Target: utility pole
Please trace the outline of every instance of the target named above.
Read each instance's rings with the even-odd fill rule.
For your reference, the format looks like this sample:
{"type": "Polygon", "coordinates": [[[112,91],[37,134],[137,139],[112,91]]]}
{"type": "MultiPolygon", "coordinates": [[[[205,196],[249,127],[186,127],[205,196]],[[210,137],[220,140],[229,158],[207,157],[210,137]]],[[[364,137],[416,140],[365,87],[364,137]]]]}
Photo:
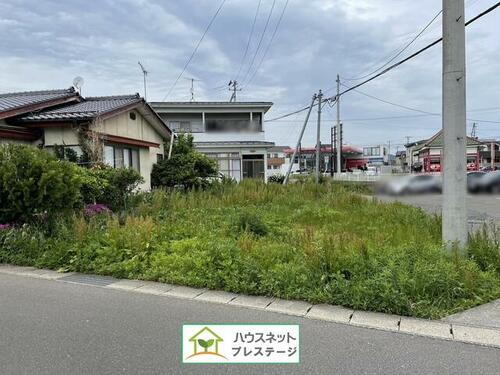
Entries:
{"type": "Polygon", "coordinates": [[[144,98],[146,102],[147,100],[147,88],[146,79],[148,72],[143,66],[140,61],[139,63],[138,61],[138,65],[139,65],[141,69],[143,74],[144,92],[144,98]]]}
{"type": "Polygon", "coordinates": [[[191,97],[190,102],[194,102],[195,101],[195,97],[194,82],[201,82],[201,80],[199,80],[192,78],[184,78],[191,82],[190,91],[191,97]]]}
{"type": "Polygon", "coordinates": [[[496,143],[493,141],[492,140],[490,147],[491,166],[492,170],[494,170],[496,169],[495,168],[496,164],[495,165],[496,157],[496,143]]]}
{"type": "Polygon", "coordinates": [[[464,6],[464,0],[443,0],[443,118],[444,152],[443,199],[443,209],[442,230],[443,242],[449,252],[456,246],[463,252],[467,244],[468,233],[467,222],[466,195],[466,68],[464,6]]]}
{"type": "Polygon", "coordinates": [[[474,122],[472,125],[471,134],[471,138],[475,138],[476,137],[477,129],[477,123],[474,122]]]}
{"type": "Polygon", "coordinates": [[[339,147],[340,153],[340,172],[342,171],[343,159],[342,151],[343,143],[343,124],[341,121],[340,125],[339,136],[339,141],[340,149],[339,147]]]}
{"type": "Polygon", "coordinates": [[[333,179],[334,175],[334,166],[335,162],[334,155],[334,149],[336,142],[336,128],[334,125],[331,129],[331,143],[330,162],[330,174],[333,179]]]}
{"type": "Polygon", "coordinates": [[[321,137],[320,139],[321,124],[322,101],[323,94],[321,90],[320,89],[317,98],[318,96],[318,108],[317,129],[317,133],[316,154],[316,183],[319,183],[320,179],[320,167],[321,145],[321,137]]]}
{"type": "Polygon", "coordinates": [[[336,98],[337,102],[336,104],[337,110],[337,129],[339,134],[338,134],[336,147],[337,151],[337,173],[341,173],[342,171],[341,166],[342,148],[341,139],[340,132],[341,134],[340,115],[340,77],[338,73],[337,76],[337,81],[336,79],[337,87],[337,94],[336,98]]]}
{"type": "MultiPolygon", "coordinates": [[[[310,115],[314,106],[314,103],[318,97],[315,93],[312,98],[312,101],[305,119],[304,124],[301,130],[297,144],[291,159],[290,165],[284,179],[283,184],[285,186],[288,182],[289,178],[294,162],[296,156],[300,146],[305,129],[309,120],[310,115]]],[[[300,161],[299,164],[300,166],[300,161]]]]}
{"type": "Polygon", "coordinates": [[[237,92],[242,90],[243,89],[238,89],[238,85],[239,83],[235,80],[231,80],[228,85],[229,87],[229,91],[232,91],[232,94],[230,99],[229,102],[236,102],[237,100],[237,92]]]}

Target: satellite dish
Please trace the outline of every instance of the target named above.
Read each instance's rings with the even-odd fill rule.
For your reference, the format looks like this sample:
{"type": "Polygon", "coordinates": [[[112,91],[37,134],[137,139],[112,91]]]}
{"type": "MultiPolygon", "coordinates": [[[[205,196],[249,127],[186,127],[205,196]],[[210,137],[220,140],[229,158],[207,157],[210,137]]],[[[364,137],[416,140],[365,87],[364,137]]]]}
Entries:
{"type": "Polygon", "coordinates": [[[81,92],[81,89],[84,83],[84,79],[80,76],[78,76],[73,79],[73,86],[78,90],[76,91],[81,92]]]}

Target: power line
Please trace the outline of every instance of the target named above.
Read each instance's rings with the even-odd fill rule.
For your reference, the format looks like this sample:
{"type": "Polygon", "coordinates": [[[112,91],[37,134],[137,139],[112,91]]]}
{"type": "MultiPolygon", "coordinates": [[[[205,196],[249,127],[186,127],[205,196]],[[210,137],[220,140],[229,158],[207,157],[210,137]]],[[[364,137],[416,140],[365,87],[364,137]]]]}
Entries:
{"type": "Polygon", "coordinates": [[[239,80],[238,79],[241,73],[241,71],[244,65],[245,59],[248,53],[251,41],[254,33],[255,27],[259,12],[262,0],[259,0],[258,3],[255,15],[253,21],[247,44],[245,50],[244,54],[239,67],[235,80],[239,80]]]}
{"type": "Polygon", "coordinates": [[[173,84],[170,88],[168,92],[165,96],[162,101],[165,101],[166,99],[171,93],[186,70],[189,65],[196,54],[201,44],[212,25],[222,9],[226,1],[227,0],[222,0],[222,1],[217,10],[210,21],[192,53],[188,60],[184,66],[181,72],[176,79],[173,84]]]}
{"type": "MultiPolygon", "coordinates": [[[[433,42],[404,59],[388,67],[382,71],[368,79],[340,93],[342,95],[350,91],[362,86],[371,81],[385,74],[391,70],[401,65],[419,55],[434,46],[442,42],[443,38],[442,37],[437,40],[433,42]]],[[[470,20],[464,24],[467,26],[471,24],[477,20],[488,14],[500,6],[500,2],[497,3],[470,20]]]]}
{"type": "MultiPolygon", "coordinates": [[[[438,44],[443,40],[440,38],[406,58],[390,66],[374,76],[340,93],[339,96],[341,96],[357,88],[362,86],[371,81],[385,74],[391,70],[401,65],[424,52],[434,46],[438,44]]],[[[469,25],[486,15],[490,13],[500,6],[500,2],[497,3],[484,11],[465,23],[465,27],[469,25]]],[[[278,117],[270,120],[265,120],[265,122],[269,122],[280,119],[285,118],[290,116],[304,111],[310,107],[305,107],[293,112],[278,117]]],[[[334,88],[330,88],[324,91],[328,91],[334,88]]],[[[334,99],[336,96],[329,98],[330,99],[334,99]]]]}
{"type": "Polygon", "coordinates": [[[243,82],[245,82],[249,75],[261,46],[266,32],[268,27],[275,7],[276,1],[277,0],[273,0],[273,2],[268,15],[263,31],[260,38],[256,49],[248,69],[242,81],[243,82]]]}
{"type": "Polygon", "coordinates": [[[268,44],[266,49],[263,54],[259,63],[253,74],[246,84],[245,86],[248,86],[252,82],[259,70],[273,42],[281,23],[288,5],[289,1],[290,0],[286,0],[286,2],[283,8],[275,28],[270,40],[269,44],[268,44]]]}
{"type": "MultiPolygon", "coordinates": [[[[352,89],[352,92],[353,91],[357,92],[357,93],[378,101],[391,105],[408,110],[421,113],[427,115],[432,116],[436,116],[440,117],[443,115],[440,113],[430,112],[400,104],[389,101],[360,91],[356,89],[352,89]]],[[[500,123],[500,121],[484,120],[475,119],[467,118],[468,121],[480,122],[489,123],[500,123]]],[[[351,89],[350,87],[346,85],[341,83],[341,85],[350,89],[351,89]]]]}
{"type": "Polygon", "coordinates": [[[361,80],[374,74],[382,69],[388,65],[407,50],[427,29],[431,26],[438,17],[442,14],[442,10],[440,10],[424,28],[408,43],[395,55],[384,64],[378,68],[371,72],[367,74],[360,77],[354,78],[344,78],[344,80],[353,81],[361,80]]]}

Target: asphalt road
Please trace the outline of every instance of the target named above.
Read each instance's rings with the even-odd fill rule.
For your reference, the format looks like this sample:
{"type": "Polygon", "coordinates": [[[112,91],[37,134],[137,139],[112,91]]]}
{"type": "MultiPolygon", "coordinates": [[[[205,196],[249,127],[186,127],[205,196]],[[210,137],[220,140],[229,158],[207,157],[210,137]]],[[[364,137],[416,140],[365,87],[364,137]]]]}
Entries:
{"type": "MultiPolygon", "coordinates": [[[[495,195],[479,194],[477,195],[468,195],[467,198],[468,220],[492,220],[500,222],[500,195],[495,195]]],[[[420,207],[429,212],[434,213],[441,213],[442,209],[442,194],[428,194],[426,195],[399,196],[395,197],[384,195],[382,195],[376,197],[382,201],[395,201],[420,207]]]]}
{"type": "Polygon", "coordinates": [[[497,374],[500,367],[500,349],[360,328],[261,311],[173,298],[156,296],[10,275],[0,275],[0,374],[103,374],[318,374],[469,374],[473,373],[497,374]],[[180,330],[182,323],[229,323],[293,323],[301,325],[301,364],[283,365],[182,365],[180,357],[180,330]]]}

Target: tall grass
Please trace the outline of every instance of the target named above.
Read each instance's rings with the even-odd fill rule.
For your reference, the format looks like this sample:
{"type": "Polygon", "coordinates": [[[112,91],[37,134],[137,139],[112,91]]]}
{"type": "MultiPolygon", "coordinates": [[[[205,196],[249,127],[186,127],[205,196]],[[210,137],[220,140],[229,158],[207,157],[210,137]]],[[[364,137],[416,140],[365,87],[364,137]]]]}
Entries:
{"type": "Polygon", "coordinates": [[[24,227],[0,232],[0,261],[151,280],[244,293],[343,305],[348,307],[428,318],[437,318],[500,297],[500,245],[488,234],[478,233],[471,237],[469,256],[465,258],[445,253],[441,247],[441,217],[427,215],[420,209],[398,204],[388,204],[366,199],[350,186],[331,183],[316,185],[305,182],[284,186],[277,184],[265,185],[255,181],[245,181],[239,185],[221,186],[208,191],[169,192],[160,190],[138,196],[125,216],[103,215],[88,219],[77,215],[67,218],[49,235],[39,228],[24,227]]]}

